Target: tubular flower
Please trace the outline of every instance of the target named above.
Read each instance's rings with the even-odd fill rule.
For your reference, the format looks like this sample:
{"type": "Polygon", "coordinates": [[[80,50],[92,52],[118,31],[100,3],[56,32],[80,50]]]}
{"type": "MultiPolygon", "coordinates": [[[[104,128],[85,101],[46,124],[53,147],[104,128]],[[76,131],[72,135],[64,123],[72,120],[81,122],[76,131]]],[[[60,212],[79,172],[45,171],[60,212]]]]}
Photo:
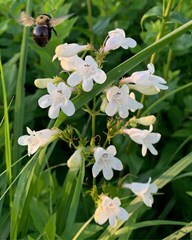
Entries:
{"type": "Polygon", "coordinates": [[[67,82],[71,87],[75,87],[76,86],[81,82],[82,82],[82,86],[84,91],[88,92],[92,90],[94,81],[99,84],[100,84],[104,83],[106,79],[106,75],[104,71],[98,68],[98,64],[95,61],[91,56],[86,56],[85,61],[83,61],[83,63],[79,65],[78,69],[74,72],[68,77],[67,82]]]}
{"type": "Polygon", "coordinates": [[[58,45],[55,50],[55,55],[53,57],[52,61],[54,61],[57,57],[59,61],[63,59],[63,58],[70,57],[71,57],[82,51],[84,51],[88,49],[89,47],[89,45],[79,45],[75,43],[71,43],[71,44],[66,43],[64,44],[58,45]]]}
{"type": "Polygon", "coordinates": [[[56,87],[53,83],[48,83],[47,88],[49,94],[47,94],[41,97],[38,101],[39,106],[42,108],[46,108],[50,106],[49,110],[48,115],[51,119],[54,119],[58,117],[60,110],[62,110],[67,116],[71,116],[75,113],[75,109],[74,105],[69,99],[71,95],[71,90],[64,82],[60,82],[56,87]]]}
{"type": "Polygon", "coordinates": [[[146,95],[154,95],[160,92],[160,90],[165,90],[169,88],[165,85],[166,83],[166,81],[162,78],[153,74],[155,71],[154,65],[151,63],[147,65],[148,69],[149,70],[144,71],[140,71],[133,73],[130,77],[121,79],[121,83],[127,83],[130,88],[138,91],[146,95]]]}
{"type": "Polygon", "coordinates": [[[124,129],[123,128],[122,133],[128,134],[131,139],[135,142],[142,145],[142,156],[145,156],[147,152],[147,149],[149,149],[149,150],[153,155],[157,155],[158,153],[156,149],[154,148],[153,144],[157,143],[160,140],[161,136],[159,133],[152,133],[153,127],[151,124],[149,130],[142,130],[135,128],[128,129],[124,129]]]}
{"type": "Polygon", "coordinates": [[[123,169],[123,166],[121,162],[118,158],[114,157],[116,154],[116,148],[112,145],[110,145],[106,150],[100,147],[95,148],[94,153],[95,162],[92,169],[93,177],[95,177],[100,173],[98,172],[102,171],[105,179],[110,180],[113,176],[113,171],[112,169],[120,171],[123,169]]]}
{"type": "Polygon", "coordinates": [[[132,184],[124,183],[123,186],[124,188],[128,188],[136,195],[142,198],[143,201],[146,206],[151,207],[154,201],[152,194],[158,193],[157,192],[158,188],[157,187],[155,184],[151,183],[151,177],[150,177],[147,183],[142,183],[136,182],[130,183],[132,184]]]}
{"type": "Polygon", "coordinates": [[[126,221],[128,218],[128,214],[126,210],[124,208],[120,207],[121,203],[119,198],[117,197],[116,197],[112,199],[105,195],[104,194],[101,198],[101,201],[96,210],[94,216],[95,222],[96,222],[101,225],[105,223],[108,219],[109,220],[109,224],[113,227],[115,227],[117,224],[117,218],[123,221],[126,221]]]}
{"type": "Polygon", "coordinates": [[[125,37],[125,33],[123,29],[116,28],[116,29],[109,32],[108,33],[108,38],[105,44],[104,51],[105,52],[107,52],[111,50],[115,50],[121,47],[125,49],[132,48],[134,48],[136,45],[137,44],[135,40],[131,38],[127,38],[125,37]]]}
{"type": "Polygon", "coordinates": [[[128,117],[129,113],[129,110],[133,110],[132,111],[142,108],[143,106],[142,104],[138,102],[129,95],[129,89],[127,85],[125,84],[120,88],[119,88],[116,86],[114,86],[108,89],[106,95],[108,102],[107,106],[106,104],[105,113],[109,116],[114,116],[117,111],[118,113],[121,118],[125,118],[128,117]]]}
{"type": "Polygon", "coordinates": [[[62,68],[66,71],[77,71],[78,67],[82,64],[84,64],[84,60],[77,55],[73,55],[75,56],[63,58],[60,62],[62,68]]]}
{"type": "Polygon", "coordinates": [[[69,167],[71,171],[76,171],[74,172],[78,171],[81,166],[82,160],[82,153],[83,147],[79,147],[72,155],[67,162],[67,166],[69,167]]]}
{"type": "Polygon", "coordinates": [[[28,147],[28,156],[29,156],[35,153],[39,148],[43,147],[51,142],[54,138],[55,137],[61,132],[59,129],[46,129],[38,131],[33,131],[29,128],[27,126],[27,131],[29,135],[24,135],[18,138],[18,144],[23,146],[27,145],[28,147]]]}

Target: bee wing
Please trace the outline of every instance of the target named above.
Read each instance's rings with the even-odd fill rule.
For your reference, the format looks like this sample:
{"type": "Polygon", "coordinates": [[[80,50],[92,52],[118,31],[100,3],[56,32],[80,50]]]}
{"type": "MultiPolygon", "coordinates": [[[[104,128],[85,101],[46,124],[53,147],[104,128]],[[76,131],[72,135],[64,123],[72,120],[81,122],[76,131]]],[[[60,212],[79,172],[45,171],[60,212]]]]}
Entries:
{"type": "Polygon", "coordinates": [[[54,18],[50,20],[51,27],[52,25],[53,27],[58,25],[64,21],[65,20],[72,16],[74,14],[67,14],[69,15],[58,17],[59,18],[54,18]]]}
{"type": "Polygon", "coordinates": [[[21,12],[19,20],[20,23],[25,26],[29,26],[28,27],[33,25],[35,23],[35,19],[32,17],[27,15],[26,12],[22,11],[24,12],[21,12]]]}

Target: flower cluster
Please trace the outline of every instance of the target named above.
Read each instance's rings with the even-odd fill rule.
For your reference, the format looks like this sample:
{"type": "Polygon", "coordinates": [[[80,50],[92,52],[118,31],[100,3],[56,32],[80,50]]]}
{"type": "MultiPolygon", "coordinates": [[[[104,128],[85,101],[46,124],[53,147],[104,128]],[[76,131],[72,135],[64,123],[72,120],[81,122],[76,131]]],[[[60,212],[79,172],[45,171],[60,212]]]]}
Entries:
{"type": "MultiPolygon", "coordinates": [[[[97,177],[102,175],[99,173],[102,172],[104,179],[109,180],[113,179],[114,171],[123,171],[123,164],[120,159],[116,157],[117,151],[114,145],[109,145],[106,149],[105,146],[112,138],[118,134],[126,135],[137,144],[142,145],[142,156],[146,155],[148,150],[154,155],[159,154],[153,145],[159,141],[161,137],[160,133],[153,132],[153,125],[156,119],[154,115],[150,116],[140,117],[133,116],[128,119],[129,114],[143,108],[143,104],[136,100],[135,94],[132,90],[147,95],[159,94],[160,90],[165,90],[168,88],[164,79],[158,76],[154,75],[155,69],[153,63],[147,65],[148,70],[135,72],[130,76],[114,80],[119,80],[117,85],[108,86],[102,93],[102,100],[100,110],[106,114],[110,119],[107,124],[108,131],[107,138],[103,147],[92,142],[87,147],[87,141],[81,142],[67,162],[70,172],[77,173],[82,165],[82,161],[88,161],[84,153],[85,149],[89,152],[88,156],[91,156],[92,174],[95,182],[97,177]],[[137,128],[138,125],[142,125],[142,128],[137,128]],[[145,129],[146,125],[150,129],[145,129]],[[116,127],[113,126],[115,121],[116,127]]],[[[69,117],[75,114],[75,106],[73,102],[70,98],[77,93],[90,92],[93,88],[95,84],[103,84],[107,79],[107,75],[101,67],[103,63],[103,59],[113,50],[120,48],[126,49],[136,47],[136,42],[133,38],[126,37],[124,30],[118,28],[110,31],[101,48],[97,52],[91,44],[83,45],[79,45],[75,43],[67,43],[57,46],[53,57],[53,61],[58,59],[63,70],[68,73],[68,77],[64,80],[57,76],[53,78],[35,79],[35,85],[39,88],[47,88],[47,94],[41,97],[38,101],[39,106],[44,109],[49,107],[48,113],[49,119],[57,119],[62,112],[69,117]],[[86,51],[96,51],[92,54],[86,55],[86,51]],[[85,57],[81,58],[79,55],[83,50],[85,57]],[[96,55],[95,59],[92,57],[96,55]]],[[[103,224],[108,220],[112,227],[116,226],[118,220],[127,221],[129,214],[122,206],[119,197],[110,198],[108,193],[102,193],[96,197],[98,205],[94,217],[95,221],[99,224],[103,224]]],[[[19,145],[28,145],[28,156],[32,155],[40,148],[44,147],[56,138],[60,137],[62,131],[58,129],[46,129],[39,131],[33,131],[27,128],[28,135],[21,136],[18,140],[19,145]]],[[[128,188],[144,202],[148,207],[152,206],[154,200],[152,194],[157,193],[157,187],[151,181],[151,177],[147,183],[140,183],[136,182],[130,183],[123,183],[121,188],[128,188]]]]}

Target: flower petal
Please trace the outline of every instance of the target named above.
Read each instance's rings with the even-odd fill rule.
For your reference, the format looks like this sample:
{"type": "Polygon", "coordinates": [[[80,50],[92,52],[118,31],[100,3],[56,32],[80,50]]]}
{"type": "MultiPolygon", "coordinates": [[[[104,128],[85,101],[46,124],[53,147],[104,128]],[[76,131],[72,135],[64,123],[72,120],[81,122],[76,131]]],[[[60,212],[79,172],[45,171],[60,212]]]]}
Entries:
{"type": "Polygon", "coordinates": [[[111,155],[115,156],[117,152],[116,149],[114,145],[110,145],[106,150],[107,152],[113,154],[111,155]]]}
{"type": "Polygon", "coordinates": [[[47,94],[43,96],[38,100],[38,103],[41,108],[45,108],[49,107],[52,103],[51,98],[49,94],[47,94]]]}
{"type": "Polygon", "coordinates": [[[71,87],[75,87],[76,86],[82,81],[82,77],[76,72],[73,73],[68,77],[67,82],[71,87]]]}
{"type": "Polygon", "coordinates": [[[115,157],[111,157],[113,158],[110,158],[111,163],[111,167],[115,170],[121,171],[122,169],[123,171],[123,165],[121,161],[117,158],[115,157]]]}
{"type": "Polygon", "coordinates": [[[97,176],[102,169],[103,167],[104,166],[100,163],[102,162],[97,161],[99,162],[95,162],[92,168],[92,173],[94,178],[97,177],[97,176]]]}
{"type": "Polygon", "coordinates": [[[28,139],[31,137],[28,135],[24,135],[18,138],[18,144],[22,146],[28,145],[28,139]]]}
{"type": "Polygon", "coordinates": [[[114,116],[114,115],[117,111],[117,106],[118,105],[114,104],[115,103],[111,101],[111,102],[108,103],[105,109],[105,113],[109,116],[114,116]]]}
{"type": "Polygon", "coordinates": [[[48,116],[52,119],[56,119],[58,117],[60,110],[60,109],[59,105],[54,104],[53,103],[49,109],[48,114],[48,116]]]}
{"type": "Polygon", "coordinates": [[[87,92],[91,91],[93,87],[93,82],[92,78],[87,79],[83,80],[82,86],[84,91],[87,92]]]}
{"type": "Polygon", "coordinates": [[[124,221],[128,220],[129,214],[128,216],[128,212],[124,209],[125,208],[119,207],[119,211],[118,215],[119,219],[122,219],[120,220],[124,221]]]}
{"type": "Polygon", "coordinates": [[[109,219],[109,224],[113,227],[115,227],[117,225],[117,221],[115,216],[110,216],[109,219]]]}
{"type": "Polygon", "coordinates": [[[66,100],[64,105],[63,103],[61,106],[62,111],[68,116],[72,116],[75,112],[75,108],[73,103],[69,100],[66,100]]]}

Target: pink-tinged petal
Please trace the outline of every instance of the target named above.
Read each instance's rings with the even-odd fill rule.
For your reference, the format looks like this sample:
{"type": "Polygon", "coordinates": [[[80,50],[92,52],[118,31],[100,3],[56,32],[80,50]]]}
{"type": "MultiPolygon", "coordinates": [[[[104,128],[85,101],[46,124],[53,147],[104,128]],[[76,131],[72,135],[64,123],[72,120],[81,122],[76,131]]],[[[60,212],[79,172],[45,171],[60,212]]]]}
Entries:
{"type": "Polygon", "coordinates": [[[28,156],[32,155],[33,154],[39,149],[39,145],[28,145],[28,156]]]}
{"type": "Polygon", "coordinates": [[[73,73],[68,77],[67,82],[71,87],[75,87],[76,86],[82,81],[82,77],[76,72],[73,73]]]}
{"type": "Polygon", "coordinates": [[[97,176],[100,172],[102,169],[103,165],[99,162],[95,162],[92,168],[92,173],[94,178],[97,177],[97,176]]]}
{"type": "Polygon", "coordinates": [[[130,46],[130,48],[134,48],[137,44],[135,40],[131,38],[125,38],[123,42],[121,43],[121,47],[125,49],[128,49],[130,46]]]}
{"type": "Polygon", "coordinates": [[[109,116],[114,116],[114,115],[117,111],[117,105],[112,102],[109,102],[106,107],[105,109],[105,113],[109,116]]]}
{"type": "Polygon", "coordinates": [[[99,161],[101,157],[105,152],[106,154],[106,152],[103,148],[99,147],[98,147],[94,149],[94,157],[96,161],[99,161]]]}
{"type": "Polygon", "coordinates": [[[26,135],[24,135],[18,138],[18,144],[22,146],[28,145],[28,139],[32,136],[26,135]]]}
{"type": "Polygon", "coordinates": [[[115,156],[117,152],[115,146],[114,145],[110,145],[106,150],[107,152],[112,154],[112,156],[115,156]]]}
{"type": "Polygon", "coordinates": [[[58,117],[60,110],[60,109],[59,105],[56,105],[52,104],[50,108],[49,107],[48,116],[52,119],[56,119],[58,117]]]}
{"type": "Polygon", "coordinates": [[[63,103],[61,106],[62,111],[68,116],[72,116],[75,112],[75,108],[73,103],[69,100],[66,100],[64,105],[63,103]]]}
{"type": "Polygon", "coordinates": [[[127,221],[129,216],[128,213],[124,208],[120,207],[119,206],[119,211],[118,215],[119,219],[121,219],[123,221],[127,221]]]}
{"type": "Polygon", "coordinates": [[[95,82],[99,84],[100,84],[104,83],[107,77],[104,71],[100,69],[99,68],[97,72],[93,77],[95,82]]]}
{"type": "Polygon", "coordinates": [[[93,81],[90,77],[89,79],[83,80],[82,86],[84,91],[87,92],[91,91],[93,87],[93,81]]]}
{"type": "Polygon", "coordinates": [[[111,168],[108,166],[103,166],[103,170],[102,168],[103,172],[103,175],[106,180],[110,180],[113,176],[113,172],[111,168]]]}
{"type": "Polygon", "coordinates": [[[50,106],[52,104],[51,97],[49,94],[45,94],[47,95],[42,96],[38,101],[39,106],[42,108],[46,108],[50,106]]]}
{"type": "Polygon", "coordinates": [[[108,214],[107,216],[106,211],[101,211],[96,220],[97,223],[101,225],[105,223],[107,221],[108,217],[108,214]]]}
{"type": "Polygon", "coordinates": [[[118,170],[119,171],[123,170],[123,165],[121,161],[117,158],[116,157],[112,157],[110,160],[111,166],[114,170],[118,170]]]}
{"type": "Polygon", "coordinates": [[[50,95],[54,93],[57,89],[57,87],[51,82],[50,81],[47,85],[47,90],[50,95]]]}
{"type": "Polygon", "coordinates": [[[116,206],[120,206],[121,204],[121,202],[119,198],[117,197],[116,196],[113,200],[113,202],[116,206]]]}
{"type": "Polygon", "coordinates": [[[75,71],[79,69],[79,65],[80,67],[83,63],[84,65],[84,60],[79,57],[79,56],[76,55],[71,57],[66,58],[62,58],[64,59],[60,62],[62,68],[66,71],[75,71]]]}
{"type": "Polygon", "coordinates": [[[112,226],[110,227],[115,227],[117,224],[116,216],[110,216],[109,219],[109,224],[112,226]]]}

